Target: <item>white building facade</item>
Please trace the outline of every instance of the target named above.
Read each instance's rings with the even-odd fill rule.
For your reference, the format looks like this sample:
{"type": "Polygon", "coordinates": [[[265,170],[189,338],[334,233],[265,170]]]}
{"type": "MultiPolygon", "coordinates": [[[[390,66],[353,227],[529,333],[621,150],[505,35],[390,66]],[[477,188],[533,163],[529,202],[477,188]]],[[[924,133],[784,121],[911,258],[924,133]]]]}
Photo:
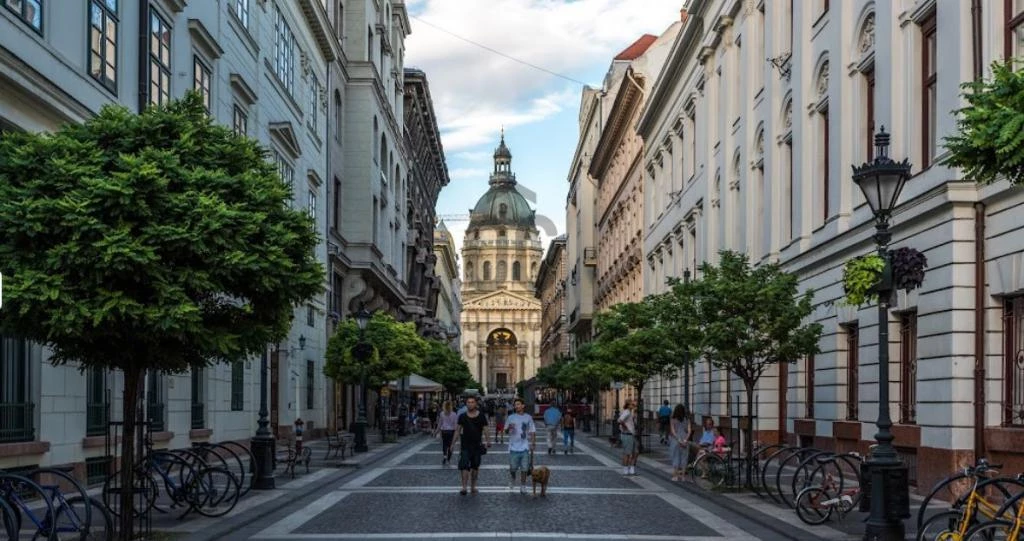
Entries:
{"type": "Polygon", "coordinates": [[[444,334],[444,339],[454,351],[461,353],[461,313],[462,309],[461,292],[461,281],[459,277],[458,252],[452,235],[443,220],[433,230],[433,253],[436,258],[434,271],[439,287],[436,300],[436,319],[439,327],[444,334]]]}
{"type": "MultiPolygon", "coordinates": [[[[0,5],[0,130],[53,131],[64,123],[84,121],[106,104],[120,104],[134,111],[198,90],[205,96],[212,118],[265,144],[285,180],[293,186],[293,206],[313,214],[319,231],[326,230],[325,193],[328,130],[326,89],[329,67],[338,54],[322,1],[235,0],[220,2],[94,0],[78,2],[32,0],[0,5]]],[[[0,468],[41,465],[72,465],[82,479],[102,480],[106,465],[104,438],[108,421],[120,419],[121,375],[94,369],[81,374],[75,365],[52,367],[44,349],[14,337],[1,337],[0,348],[0,468]]],[[[255,433],[259,397],[259,358],[229,366],[218,365],[186,375],[150,375],[147,386],[148,406],[157,447],[181,448],[197,441],[247,440],[255,433]]],[[[288,339],[267,348],[274,359],[271,376],[271,424],[285,436],[299,416],[310,430],[325,426],[327,397],[322,368],[326,339],[326,294],[297,309],[288,339]]],[[[317,258],[326,261],[326,245],[317,246],[317,258]]]]}
{"type": "MultiPolygon", "coordinates": [[[[1005,183],[982,187],[942,164],[942,139],[957,129],[952,111],[962,106],[960,85],[1006,54],[1020,54],[1022,9],[1000,2],[984,2],[975,12],[968,1],[922,0],[866,1],[692,0],[687,20],[637,126],[645,144],[644,252],[650,272],[645,293],[664,292],[666,278],[694,272],[702,261],[714,263],[721,248],[746,252],[753,262],[778,262],[801,277],[802,287],[816,291],[814,320],[824,325],[820,354],[777,367],[762,378],[758,391],[758,439],[865,452],[873,439],[878,408],[877,307],[842,308],[842,267],[848,259],[873,251],[873,217],[851,176],[851,167],[872,158],[871,134],[882,126],[893,135],[889,155],[913,162],[912,174],[893,217],[893,247],[914,247],[927,255],[928,269],[923,288],[899,295],[888,320],[894,443],[910,467],[911,481],[924,489],[979,454],[1019,471],[1024,465],[1019,443],[1024,437],[1024,299],[1024,243],[1019,242],[1024,194],[1005,183]]],[[[741,383],[699,361],[692,372],[688,399],[697,415],[709,416],[726,427],[745,407],[741,383]]],[[[676,396],[684,384],[679,380],[651,384],[648,402],[676,396]]]]}

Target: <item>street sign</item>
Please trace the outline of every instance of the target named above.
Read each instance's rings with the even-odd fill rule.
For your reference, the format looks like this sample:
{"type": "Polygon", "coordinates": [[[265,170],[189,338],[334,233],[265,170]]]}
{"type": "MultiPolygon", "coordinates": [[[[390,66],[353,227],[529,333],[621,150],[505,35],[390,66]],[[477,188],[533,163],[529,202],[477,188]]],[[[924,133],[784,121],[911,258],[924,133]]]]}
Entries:
{"type": "Polygon", "coordinates": [[[616,390],[621,390],[624,386],[623,382],[617,381],[613,381],[611,385],[612,388],[616,390]]]}

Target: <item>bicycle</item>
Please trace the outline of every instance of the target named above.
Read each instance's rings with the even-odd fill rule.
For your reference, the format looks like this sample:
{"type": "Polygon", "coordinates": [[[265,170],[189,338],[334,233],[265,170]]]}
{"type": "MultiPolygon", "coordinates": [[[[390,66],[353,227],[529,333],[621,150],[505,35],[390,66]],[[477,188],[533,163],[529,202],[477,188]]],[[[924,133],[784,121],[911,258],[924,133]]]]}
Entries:
{"type": "Polygon", "coordinates": [[[1019,541],[1024,538],[1024,493],[1016,495],[1004,504],[996,513],[996,517],[1003,517],[1005,513],[1011,509],[1016,508],[1012,519],[997,518],[985,523],[976,525],[969,530],[966,535],[966,541],[1019,541]]]}
{"type": "Polygon", "coordinates": [[[44,489],[29,478],[19,475],[4,473],[0,473],[0,501],[5,502],[10,509],[9,513],[5,509],[5,530],[15,532],[11,539],[19,539],[23,524],[23,516],[29,520],[36,529],[32,539],[38,539],[41,534],[47,539],[57,541],[56,529],[44,524],[45,517],[55,515],[52,500],[44,489]],[[37,494],[45,507],[46,513],[43,517],[38,517],[27,502],[35,499],[33,493],[37,494]]]}
{"type": "MultiPolygon", "coordinates": [[[[923,528],[925,512],[931,500],[937,497],[952,502],[962,502],[970,493],[969,489],[973,490],[974,485],[972,481],[979,476],[986,476],[1002,467],[1001,465],[991,465],[985,457],[976,460],[974,465],[966,467],[937,483],[921,503],[917,516],[917,528],[919,532],[923,528]]],[[[1001,491],[1003,497],[1009,499],[1012,495],[1000,486],[995,486],[1001,491]]]]}
{"type": "Polygon", "coordinates": [[[1024,478],[988,478],[983,475],[990,473],[998,473],[994,466],[990,466],[973,472],[972,490],[952,504],[951,510],[936,515],[925,521],[917,536],[917,541],[961,541],[966,539],[967,531],[984,522],[1001,518],[1009,508],[983,496],[992,487],[998,488],[1003,495],[1010,494],[1003,485],[1016,485],[1024,490],[1024,478]]]}
{"type": "Polygon", "coordinates": [[[702,447],[690,465],[686,468],[685,473],[694,483],[706,489],[719,489],[731,475],[730,468],[726,459],[719,454],[707,448],[702,447]]]}
{"type": "Polygon", "coordinates": [[[794,504],[798,517],[804,522],[810,525],[819,525],[829,520],[833,513],[837,513],[840,520],[852,510],[858,507],[862,495],[859,487],[843,490],[841,483],[837,483],[833,474],[827,472],[823,485],[803,488],[796,497],[794,504]]]}

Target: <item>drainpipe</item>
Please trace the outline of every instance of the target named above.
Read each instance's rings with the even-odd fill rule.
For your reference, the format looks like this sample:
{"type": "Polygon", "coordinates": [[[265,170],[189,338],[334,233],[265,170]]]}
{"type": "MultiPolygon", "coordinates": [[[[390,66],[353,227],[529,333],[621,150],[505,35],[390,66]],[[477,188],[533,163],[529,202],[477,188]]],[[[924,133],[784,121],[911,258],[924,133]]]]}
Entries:
{"type": "MultiPolygon", "coordinates": [[[[976,459],[982,457],[985,453],[984,437],[985,423],[985,389],[984,384],[986,375],[985,364],[985,290],[986,286],[985,263],[985,204],[979,201],[974,204],[975,284],[974,314],[975,318],[974,343],[975,360],[973,376],[974,390],[974,454],[976,459]]],[[[971,0],[973,75],[976,81],[982,79],[982,41],[981,18],[981,0],[971,0]]]]}
{"type": "Polygon", "coordinates": [[[149,39],[148,31],[149,25],[150,9],[149,2],[139,2],[138,37],[138,74],[137,111],[141,114],[148,104],[148,61],[149,39]]]}

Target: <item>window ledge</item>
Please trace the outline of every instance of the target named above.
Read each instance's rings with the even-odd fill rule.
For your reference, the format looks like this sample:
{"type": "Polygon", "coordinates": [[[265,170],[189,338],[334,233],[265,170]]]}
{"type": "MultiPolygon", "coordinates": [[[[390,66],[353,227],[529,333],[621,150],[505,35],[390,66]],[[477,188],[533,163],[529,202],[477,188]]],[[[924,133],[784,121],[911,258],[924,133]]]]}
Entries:
{"type": "Polygon", "coordinates": [[[861,422],[858,420],[846,420],[842,421],[833,421],[833,437],[837,439],[856,440],[861,440],[861,422]]]}
{"type": "Polygon", "coordinates": [[[42,441],[31,441],[27,442],[7,443],[0,444],[0,457],[14,457],[40,455],[47,453],[50,449],[50,442],[42,441]]]}
{"type": "Polygon", "coordinates": [[[174,437],[174,432],[168,431],[162,431],[158,432],[152,432],[151,437],[154,442],[166,442],[172,440],[174,437]]]}
{"type": "Polygon", "coordinates": [[[921,426],[914,424],[898,423],[894,423],[891,428],[891,432],[894,437],[894,445],[901,447],[916,448],[920,447],[921,433],[921,426]]]}
{"type": "MultiPolygon", "coordinates": [[[[107,440],[107,436],[88,436],[83,438],[82,443],[82,447],[86,449],[94,448],[105,447],[107,440]]],[[[116,445],[120,443],[121,439],[119,436],[114,444],[116,445]]]]}
{"type": "Polygon", "coordinates": [[[191,429],[189,433],[190,439],[208,439],[212,434],[214,430],[207,428],[200,429],[191,429]]]}
{"type": "Polygon", "coordinates": [[[996,451],[1017,453],[1020,452],[1020,443],[1024,437],[1024,426],[1011,427],[1010,425],[1005,427],[987,427],[984,431],[985,448],[989,451],[996,451]]]}

